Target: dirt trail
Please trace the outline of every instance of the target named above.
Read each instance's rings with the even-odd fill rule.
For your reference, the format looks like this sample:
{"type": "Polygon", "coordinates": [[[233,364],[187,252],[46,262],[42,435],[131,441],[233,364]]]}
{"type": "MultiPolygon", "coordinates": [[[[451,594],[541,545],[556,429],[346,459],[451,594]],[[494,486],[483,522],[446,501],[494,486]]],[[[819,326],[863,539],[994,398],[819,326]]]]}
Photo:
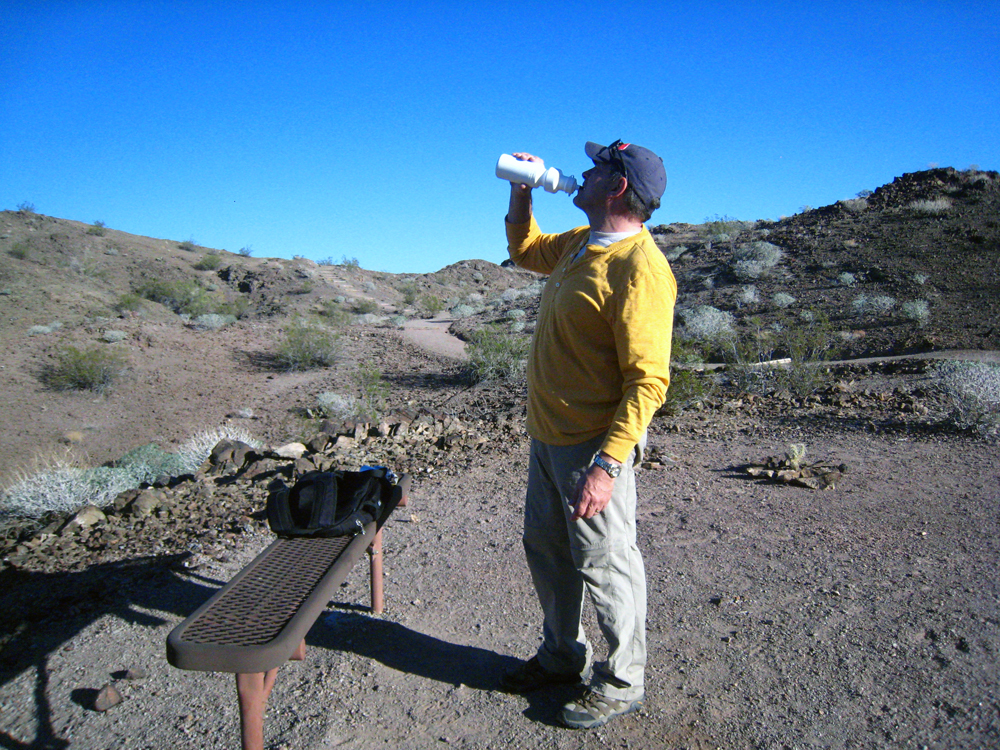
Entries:
{"type": "Polygon", "coordinates": [[[402,332],[406,340],[433,353],[456,359],[466,359],[465,342],[450,333],[449,329],[454,320],[450,318],[437,318],[428,320],[420,319],[407,321],[402,332]]]}

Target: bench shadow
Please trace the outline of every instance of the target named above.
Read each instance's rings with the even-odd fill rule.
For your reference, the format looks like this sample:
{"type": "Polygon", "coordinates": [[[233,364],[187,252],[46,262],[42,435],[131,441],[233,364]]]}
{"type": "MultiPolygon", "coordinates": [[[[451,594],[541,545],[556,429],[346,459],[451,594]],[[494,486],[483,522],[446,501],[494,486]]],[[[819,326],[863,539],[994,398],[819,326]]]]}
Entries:
{"type": "MultiPolygon", "coordinates": [[[[401,624],[367,615],[367,608],[338,604],[330,605],[336,608],[324,614],[308,634],[306,641],[309,646],[352,653],[380,663],[394,670],[455,686],[463,685],[476,690],[504,692],[500,684],[501,676],[520,663],[520,659],[483,648],[452,643],[411,629],[401,624]]],[[[555,720],[558,710],[568,701],[579,695],[579,688],[572,686],[561,686],[521,695],[529,704],[523,714],[528,720],[559,727],[555,720]]]]}
{"type": "MultiPolygon", "coordinates": [[[[180,575],[178,567],[188,553],[174,555],[137,558],[95,565],[80,571],[53,573],[31,572],[8,569],[0,573],[0,686],[5,685],[29,670],[34,673],[32,690],[34,705],[35,736],[27,742],[0,730],[0,748],[7,750],[59,750],[70,746],[70,740],[57,736],[53,723],[48,684],[49,659],[71,640],[97,620],[109,615],[131,624],[157,628],[167,623],[166,619],[141,610],[147,609],[174,614],[181,619],[210,597],[223,582],[204,578],[199,580],[188,571],[180,575]]],[[[94,698],[103,684],[83,687],[74,691],[70,698],[87,709],[93,709],[94,698]]],[[[107,683],[116,678],[109,673],[107,683]]]]}

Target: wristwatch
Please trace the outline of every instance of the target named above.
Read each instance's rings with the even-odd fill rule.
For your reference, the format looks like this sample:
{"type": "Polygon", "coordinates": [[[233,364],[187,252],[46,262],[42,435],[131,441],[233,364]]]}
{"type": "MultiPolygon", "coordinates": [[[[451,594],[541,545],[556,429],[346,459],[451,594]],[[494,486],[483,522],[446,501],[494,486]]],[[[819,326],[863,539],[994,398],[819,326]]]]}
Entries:
{"type": "Polygon", "coordinates": [[[593,464],[604,470],[611,478],[617,478],[620,474],[622,468],[620,464],[613,464],[602,458],[598,452],[592,459],[593,464]]]}

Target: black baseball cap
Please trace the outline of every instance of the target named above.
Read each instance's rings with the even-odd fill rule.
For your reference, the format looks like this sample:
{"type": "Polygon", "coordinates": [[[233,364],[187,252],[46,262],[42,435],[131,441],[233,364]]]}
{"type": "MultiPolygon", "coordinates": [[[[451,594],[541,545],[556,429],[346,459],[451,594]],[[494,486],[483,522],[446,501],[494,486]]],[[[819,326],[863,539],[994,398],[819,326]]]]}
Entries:
{"type": "Polygon", "coordinates": [[[585,148],[586,154],[595,164],[610,163],[619,166],[638,196],[644,203],[649,204],[652,200],[661,198],[666,186],[667,178],[662,159],[650,150],[634,144],[626,143],[619,139],[608,146],[602,146],[593,142],[587,142],[585,148]]]}

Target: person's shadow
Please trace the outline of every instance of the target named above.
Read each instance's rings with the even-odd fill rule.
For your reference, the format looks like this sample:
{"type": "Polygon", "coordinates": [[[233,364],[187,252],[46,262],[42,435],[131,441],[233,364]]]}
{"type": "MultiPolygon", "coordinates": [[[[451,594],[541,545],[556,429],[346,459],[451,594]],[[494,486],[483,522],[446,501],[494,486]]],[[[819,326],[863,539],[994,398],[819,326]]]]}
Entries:
{"type": "MultiPolygon", "coordinates": [[[[368,616],[351,605],[335,605],[336,609],[323,616],[311,630],[306,640],[308,645],[353,653],[378,662],[392,669],[455,686],[463,685],[476,690],[504,692],[499,682],[506,672],[520,663],[519,659],[483,648],[456,644],[413,630],[394,622],[368,616]]],[[[570,684],[524,694],[529,704],[523,715],[533,721],[554,725],[558,709],[577,695],[579,689],[570,684]]]]}

